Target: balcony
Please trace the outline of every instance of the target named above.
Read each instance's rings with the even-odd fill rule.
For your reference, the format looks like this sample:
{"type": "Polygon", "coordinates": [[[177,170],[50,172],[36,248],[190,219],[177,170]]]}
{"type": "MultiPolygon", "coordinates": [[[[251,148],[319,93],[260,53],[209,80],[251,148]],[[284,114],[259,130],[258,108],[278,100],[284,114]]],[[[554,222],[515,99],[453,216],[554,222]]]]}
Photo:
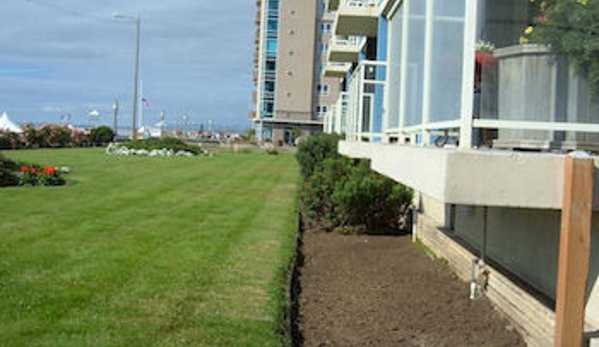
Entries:
{"type": "Polygon", "coordinates": [[[349,94],[345,92],[341,92],[338,100],[335,104],[331,106],[329,110],[325,116],[324,123],[324,132],[331,134],[344,134],[346,131],[348,107],[349,94]]]}
{"type": "Polygon", "coordinates": [[[336,62],[349,63],[358,62],[360,52],[362,49],[366,40],[364,37],[356,36],[352,36],[346,37],[334,36],[330,41],[330,45],[328,55],[328,62],[336,62]]]}
{"type": "Polygon", "coordinates": [[[346,77],[351,65],[350,63],[329,62],[325,64],[324,75],[325,77],[344,78],[346,77]]]}
{"type": "Polygon", "coordinates": [[[383,106],[387,63],[383,62],[375,61],[362,61],[356,68],[353,73],[350,80],[349,92],[347,98],[347,110],[346,131],[348,140],[358,141],[365,140],[369,142],[379,142],[382,140],[383,112],[384,108],[383,106]]]}
{"type": "Polygon", "coordinates": [[[339,6],[337,10],[334,27],[334,31],[336,35],[345,36],[355,36],[378,37],[378,21],[380,14],[378,3],[374,0],[340,0],[339,6]]]}

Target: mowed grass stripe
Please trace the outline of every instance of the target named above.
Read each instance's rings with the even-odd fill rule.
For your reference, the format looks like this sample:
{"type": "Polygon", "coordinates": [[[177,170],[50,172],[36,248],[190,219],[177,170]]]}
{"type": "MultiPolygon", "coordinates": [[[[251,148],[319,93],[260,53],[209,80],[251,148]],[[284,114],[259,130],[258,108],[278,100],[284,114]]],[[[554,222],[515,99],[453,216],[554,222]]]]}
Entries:
{"type": "Polygon", "coordinates": [[[72,172],[68,177],[74,184],[60,188],[25,188],[0,191],[0,202],[11,207],[0,212],[0,287],[5,295],[0,301],[0,345],[55,346],[59,345],[144,346],[277,346],[281,344],[275,330],[277,323],[276,276],[291,254],[295,223],[295,198],[297,168],[292,156],[238,155],[223,154],[214,158],[140,158],[108,157],[97,150],[60,150],[49,151],[9,152],[10,157],[48,164],[68,165],[72,172]],[[33,217],[28,211],[31,198],[37,201],[33,217]]]}

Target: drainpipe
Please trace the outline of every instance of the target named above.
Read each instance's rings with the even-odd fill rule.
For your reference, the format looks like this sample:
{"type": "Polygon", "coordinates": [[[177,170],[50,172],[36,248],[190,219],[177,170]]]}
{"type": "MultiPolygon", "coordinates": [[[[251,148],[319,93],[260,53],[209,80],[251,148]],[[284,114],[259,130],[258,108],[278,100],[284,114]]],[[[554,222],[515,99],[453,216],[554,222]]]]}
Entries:
{"type": "Polygon", "coordinates": [[[489,272],[486,268],[486,263],[485,263],[487,247],[488,216],[488,206],[483,206],[483,230],[481,250],[481,254],[480,259],[474,258],[471,263],[471,272],[470,295],[470,299],[477,299],[483,296],[488,282],[489,272]]]}

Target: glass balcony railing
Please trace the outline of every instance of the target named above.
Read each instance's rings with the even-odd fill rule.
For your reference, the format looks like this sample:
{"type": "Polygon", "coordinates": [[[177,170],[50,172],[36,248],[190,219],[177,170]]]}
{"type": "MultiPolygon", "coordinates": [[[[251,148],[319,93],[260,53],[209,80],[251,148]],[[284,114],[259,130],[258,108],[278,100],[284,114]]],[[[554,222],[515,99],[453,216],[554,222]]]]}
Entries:
{"type": "Polygon", "coordinates": [[[380,142],[382,138],[384,111],[384,106],[383,108],[386,71],[387,64],[385,62],[371,61],[362,61],[352,73],[347,100],[346,138],[351,141],[359,141],[380,142]]]}
{"type": "MultiPolygon", "coordinates": [[[[485,13],[467,10],[464,1],[448,0],[431,10],[432,1],[411,2],[411,6],[400,6],[389,20],[388,31],[387,63],[365,61],[360,63],[351,77],[347,102],[347,140],[352,141],[383,141],[422,146],[445,146],[452,145],[467,148],[489,147],[507,149],[540,150],[599,150],[599,94],[588,86],[588,72],[575,66],[567,57],[550,51],[546,46],[521,45],[519,39],[530,20],[529,0],[506,2],[502,0],[487,0],[485,13]],[[481,50],[476,43],[481,37],[493,44],[481,50]]],[[[345,0],[340,2],[340,6],[370,6],[378,3],[374,1],[345,0]]]]}

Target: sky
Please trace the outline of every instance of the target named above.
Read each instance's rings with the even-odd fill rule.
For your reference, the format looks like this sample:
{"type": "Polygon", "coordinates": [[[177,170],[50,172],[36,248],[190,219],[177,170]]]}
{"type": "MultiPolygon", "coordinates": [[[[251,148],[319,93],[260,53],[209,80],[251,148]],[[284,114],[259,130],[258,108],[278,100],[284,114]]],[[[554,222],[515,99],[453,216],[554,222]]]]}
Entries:
{"type": "Polygon", "coordinates": [[[119,102],[118,125],[131,127],[134,81],[136,30],[135,17],[141,17],[140,64],[140,96],[148,100],[150,105],[142,107],[144,125],[153,125],[160,120],[160,111],[164,109],[167,126],[181,125],[186,114],[189,126],[211,125],[216,129],[245,129],[251,127],[247,116],[253,107],[251,99],[253,66],[255,1],[245,0],[227,0],[223,6],[212,0],[0,0],[0,112],[6,112],[14,123],[32,122],[36,124],[69,122],[78,125],[112,125],[114,100],[119,102]],[[100,114],[98,118],[91,117],[90,113],[95,110],[100,114]]]}

